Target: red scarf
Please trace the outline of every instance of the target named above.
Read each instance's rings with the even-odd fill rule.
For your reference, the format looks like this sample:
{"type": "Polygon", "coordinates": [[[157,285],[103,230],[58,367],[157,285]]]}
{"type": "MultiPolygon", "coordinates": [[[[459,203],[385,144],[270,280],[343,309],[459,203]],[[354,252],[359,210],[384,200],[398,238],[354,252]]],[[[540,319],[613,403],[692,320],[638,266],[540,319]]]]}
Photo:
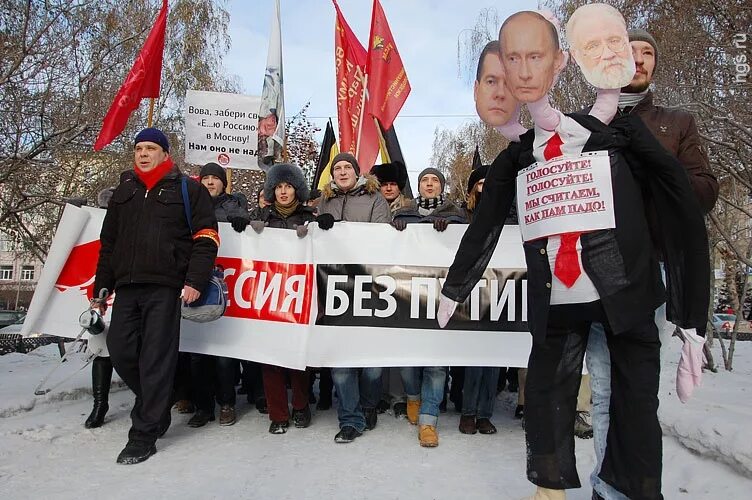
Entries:
{"type": "Polygon", "coordinates": [[[145,172],[138,167],[138,165],[134,165],[134,170],[139,179],[145,184],[147,190],[151,190],[174,166],[172,159],[168,155],[167,159],[148,172],[145,172]]]}

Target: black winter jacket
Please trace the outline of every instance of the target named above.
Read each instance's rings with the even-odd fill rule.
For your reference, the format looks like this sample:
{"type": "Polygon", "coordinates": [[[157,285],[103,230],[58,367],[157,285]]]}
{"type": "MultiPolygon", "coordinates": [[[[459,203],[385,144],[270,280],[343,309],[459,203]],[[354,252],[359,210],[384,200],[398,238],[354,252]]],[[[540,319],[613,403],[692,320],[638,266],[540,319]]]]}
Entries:
{"type": "Polygon", "coordinates": [[[268,224],[268,227],[284,229],[295,229],[295,227],[315,220],[314,212],[312,208],[308,207],[301,203],[291,215],[286,218],[279,214],[273,204],[260,209],[255,220],[260,220],[268,224]]]}
{"type": "Polygon", "coordinates": [[[447,200],[445,203],[437,207],[434,211],[427,215],[422,215],[419,211],[416,199],[413,199],[408,201],[404,207],[397,210],[393,213],[393,220],[403,220],[407,223],[431,223],[437,219],[445,219],[450,223],[458,223],[462,224],[468,222],[468,217],[465,209],[459,207],[452,202],[447,200]]]}
{"type": "MultiPolygon", "coordinates": [[[[568,115],[592,132],[584,151],[609,150],[611,156],[616,228],[583,234],[581,238],[583,266],[598,292],[611,327],[615,333],[626,331],[649,316],[664,301],[665,291],[661,280],[656,256],[652,251],[639,181],[650,185],[658,198],[664,199],[674,210],[669,214],[687,233],[680,239],[666,237],[666,245],[675,248],[670,254],[679,256],[682,264],[668,267],[674,278],[669,277],[669,319],[685,328],[702,327],[708,303],[708,280],[707,239],[701,212],[684,171],[675,158],[664,150],[637,116],[618,123],[618,129],[607,127],[595,118],[584,115],[568,115]],[[701,263],[704,243],[704,268],[701,263]]],[[[464,235],[442,291],[446,297],[459,302],[464,301],[483,273],[493,253],[514,197],[516,174],[523,168],[533,163],[532,147],[534,135],[532,130],[522,136],[520,143],[513,143],[496,158],[486,178],[483,197],[473,221],[464,235]]],[[[546,252],[547,238],[524,243],[529,283],[528,290],[529,326],[535,342],[544,342],[547,328],[552,275],[546,252]]]]}
{"type": "Polygon", "coordinates": [[[109,204],[100,235],[101,248],[96,272],[95,293],[106,287],[111,293],[120,286],[133,283],[147,283],[164,285],[178,289],[188,285],[200,291],[207,286],[218,248],[217,222],[209,193],[202,185],[189,178],[187,184],[191,207],[193,236],[189,229],[184,208],[181,184],[182,173],[174,169],[167,174],[149,192],[133,170],[124,172],[109,204]]]}
{"type": "Polygon", "coordinates": [[[233,194],[223,193],[212,200],[214,207],[214,211],[218,222],[230,222],[231,219],[240,218],[247,222],[251,220],[247,208],[247,200],[243,194],[233,194]]]}

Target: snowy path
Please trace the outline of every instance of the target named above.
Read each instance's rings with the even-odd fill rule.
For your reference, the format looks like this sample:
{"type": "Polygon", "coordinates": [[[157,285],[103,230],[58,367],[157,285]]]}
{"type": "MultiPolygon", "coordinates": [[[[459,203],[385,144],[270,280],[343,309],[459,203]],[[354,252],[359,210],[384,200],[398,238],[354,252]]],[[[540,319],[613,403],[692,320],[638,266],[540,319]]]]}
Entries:
{"type": "MultiPolygon", "coordinates": [[[[126,440],[132,396],[126,389],[113,392],[106,426],[88,431],[81,426],[91,407],[90,397],[83,389],[89,381],[86,369],[62,392],[34,401],[31,391],[56,355],[54,348],[27,356],[14,354],[0,357],[0,498],[78,498],[89,493],[108,498],[255,498],[292,499],[320,498],[441,499],[519,499],[533,490],[525,478],[524,436],[519,421],[512,419],[513,397],[504,391],[498,401],[494,420],[500,432],[496,436],[462,435],[457,430],[459,416],[451,410],[439,418],[440,446],[436,449],[420,449],[414,427],[387,414],[380,416],[378,427],[349,445],[335,445],[336,413],[332,410],[315,414],[310,429],[292,429],[284,436],[267,434],[268,419],[240,399],[238,424],[221,428],[214,422],[199,430],[186,427],[188,416],[173,414],[173,424],[165,438],[158,441],[158,454],[140,466],[118,466],[113,462],[126,440]]],[[[673,436],[664,437],[664,494],[667,499],[748,499],[752,480],[740,474],[752,446],[746,432],[752,401],[741,389],[750,379],[750,368],[706,377],[705,385],[689,405],[679,407],[667,402],[662,412],[665,430],[685,435],[682,441],[704,446],[699,451],[719,460],[693,454],[673,436]],[[700,433],[697,422],[714,422],[700,433]]],[[[583,488],[570,491],[569,499],[590,499],[587,476],[593,464],[592,441],[577,441],[577,459],[583,488]]],[[[739,349],[736,367],[751,367],[752,348],[739,349]]]]}

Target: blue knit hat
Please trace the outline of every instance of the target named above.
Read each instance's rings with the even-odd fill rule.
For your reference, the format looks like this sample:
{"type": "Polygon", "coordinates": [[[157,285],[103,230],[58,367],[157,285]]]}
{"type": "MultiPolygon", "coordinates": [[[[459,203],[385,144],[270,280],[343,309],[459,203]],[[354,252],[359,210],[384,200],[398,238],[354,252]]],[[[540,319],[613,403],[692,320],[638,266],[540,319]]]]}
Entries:
{"type": "Polygon", "coordinates": [[[152,142],[161,146],[164,151],[169,153],[169,142],[167,137],[161,130],[151,127],[150,128],[146,128],[139,132],[134,141],[134,146],[141,142],[152,142]]]}

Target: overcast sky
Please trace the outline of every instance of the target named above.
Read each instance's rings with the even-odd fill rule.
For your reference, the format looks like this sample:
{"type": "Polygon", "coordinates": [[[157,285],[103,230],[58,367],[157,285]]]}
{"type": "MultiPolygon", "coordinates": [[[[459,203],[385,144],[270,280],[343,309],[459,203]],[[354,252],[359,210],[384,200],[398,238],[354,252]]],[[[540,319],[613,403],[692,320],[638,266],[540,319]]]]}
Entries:
{"type": "MultiPolygon", "coordinates": [[[[458,75],[457,44],[461,30],[473,27],[482,9],[494,7],[502,20],[515,11],[536,9],[537,2],[530,0],[492,1],[484,0],[381,0],[411,85],[412,90],[394,125],[410,172],[411,182],[415,187],[418,172],[429,165],[435,128],[454,129],[476,118],[472,94],[472,85],[458,75]]],[[[286,113],[288,119],[310,100],[309,119],[323,130],[330,116],[336,128],[335,72],[334,67],[334,29],[335,11],[331,0],[281,0],[284,86],[286,113]]],[[[227,70],[240,77],[243,92],[249,95],[261,95],[274,0],[231,0],[228,5],[232,46],[224,61],[227,70]]],[[[341,11],[364,47],[370,31],[372,0],[339,0],[341,11]]]]}

